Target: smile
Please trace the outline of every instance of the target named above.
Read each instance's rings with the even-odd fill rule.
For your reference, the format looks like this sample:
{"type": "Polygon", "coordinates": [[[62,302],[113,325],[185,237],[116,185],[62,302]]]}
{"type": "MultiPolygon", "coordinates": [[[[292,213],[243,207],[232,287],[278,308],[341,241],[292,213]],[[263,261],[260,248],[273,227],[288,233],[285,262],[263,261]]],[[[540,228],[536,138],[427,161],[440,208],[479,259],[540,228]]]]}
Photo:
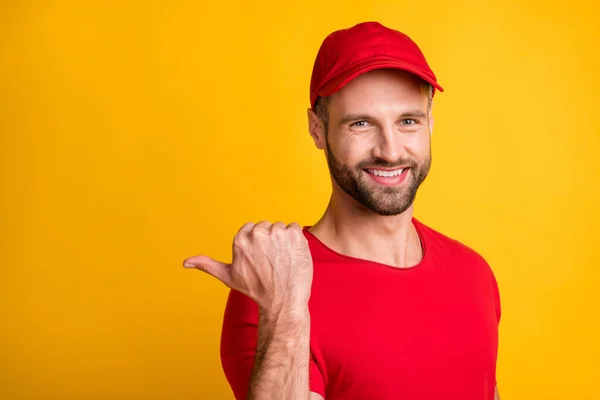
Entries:
{"type": "Polygon", "coordinates": [[[366,169],[364,170],[371,179],[376,183],[385,186],[394,186],[402,184],[405,180],[407,175],[410,168],[406,167],[391,170],[373,169],[366,169]]]}
{"type": "Polygon", "coordinates": [[[403,172],[405,168],[399,168],[401,169],[391,170],[386,170],[368,169],[367,172],[376,176],[391,177],[399,175],[403,172]]]}

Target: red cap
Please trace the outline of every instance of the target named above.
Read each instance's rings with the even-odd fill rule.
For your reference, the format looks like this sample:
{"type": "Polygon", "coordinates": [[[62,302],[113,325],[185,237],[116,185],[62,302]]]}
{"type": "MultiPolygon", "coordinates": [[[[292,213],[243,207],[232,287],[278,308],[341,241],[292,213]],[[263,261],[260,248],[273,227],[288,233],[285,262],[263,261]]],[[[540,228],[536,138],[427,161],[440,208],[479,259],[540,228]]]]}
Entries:
{"type": "Polygon", "coordinates": [[[320,47],[312,72],[310,91],[310,100],[312,108],[318,96],[328,96],[339,90],[351,80],[361,74],[372,70],[386,68],[393,68],[407,71],[416,75],[432,85],[436,89],[443,91],[442,87],[437,83],[436,76],[430,68],[423,54],[415,42],[406,35],[396,30],[388,28],[377,22],[364,22],[347,29],[336,31],[327,36],[320,47]]]}

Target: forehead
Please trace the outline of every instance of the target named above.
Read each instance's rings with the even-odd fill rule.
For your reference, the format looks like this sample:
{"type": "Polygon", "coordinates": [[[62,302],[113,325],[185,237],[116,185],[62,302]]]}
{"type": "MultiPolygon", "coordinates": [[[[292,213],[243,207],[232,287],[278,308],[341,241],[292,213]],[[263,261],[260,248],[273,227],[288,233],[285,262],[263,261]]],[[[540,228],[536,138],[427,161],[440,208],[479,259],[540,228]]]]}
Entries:
{"type": "Polygon", "coordinates": [[[382,69],[367,72],[353,79],[340,90],[330,96],[332,112],[334,108],[341,112],[355,110],[367,111],[371,109],[379,109],[383,106],[398,108],[408,107],[413,108],[427,107],[427,96],[422,80],[416,76],[405,71],[389,69],[382,69]]]}

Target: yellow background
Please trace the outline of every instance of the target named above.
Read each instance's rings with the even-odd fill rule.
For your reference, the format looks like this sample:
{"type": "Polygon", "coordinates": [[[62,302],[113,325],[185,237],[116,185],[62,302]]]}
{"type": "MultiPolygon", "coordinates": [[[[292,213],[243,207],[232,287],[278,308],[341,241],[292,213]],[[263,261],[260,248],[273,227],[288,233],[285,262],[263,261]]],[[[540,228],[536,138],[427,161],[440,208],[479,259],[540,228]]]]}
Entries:
{"type": "Polygon", "coordinates": [[[500,286],[503,310],[497,378],[503,399],[600,399],[600,239],[600,207],[599,7],[595,1],[426,1],[179,2],[137,1],[69,2],[4,0],[0,6],[0,93],[1,261],[0,399],[20,399],[232,399],[219,362],[219,333],[227,290],[218,281],[180,266],[185,257],[203,253],[228,261],[232,236],[244,222],[267,219],[313,224],[326,206],[330,189],[324,158],[314,147],[305,127],[309,80],[313,61],[322,39],[330,32],[366,20],[377,20],[409,34],[422,47],[446,92],[434,98],[433,170],[418,196],[416,215],[425,223],[479,250],[493,267],[500,286]]]}

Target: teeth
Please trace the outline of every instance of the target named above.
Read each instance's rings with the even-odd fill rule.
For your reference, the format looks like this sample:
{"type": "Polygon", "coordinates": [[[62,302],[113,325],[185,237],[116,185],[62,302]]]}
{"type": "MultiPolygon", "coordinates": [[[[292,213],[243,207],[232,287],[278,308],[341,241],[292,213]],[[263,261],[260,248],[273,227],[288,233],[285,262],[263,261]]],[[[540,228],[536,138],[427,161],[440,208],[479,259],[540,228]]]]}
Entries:
{"type": "Polygon", "coordinates": [[[399,175],[403,172],[404,169],[400,169],[392,171],[388,171],[378,170],[369,169],[368,172],[374,175],[379,176],[387,177],[391,177],[399,175]]]}

